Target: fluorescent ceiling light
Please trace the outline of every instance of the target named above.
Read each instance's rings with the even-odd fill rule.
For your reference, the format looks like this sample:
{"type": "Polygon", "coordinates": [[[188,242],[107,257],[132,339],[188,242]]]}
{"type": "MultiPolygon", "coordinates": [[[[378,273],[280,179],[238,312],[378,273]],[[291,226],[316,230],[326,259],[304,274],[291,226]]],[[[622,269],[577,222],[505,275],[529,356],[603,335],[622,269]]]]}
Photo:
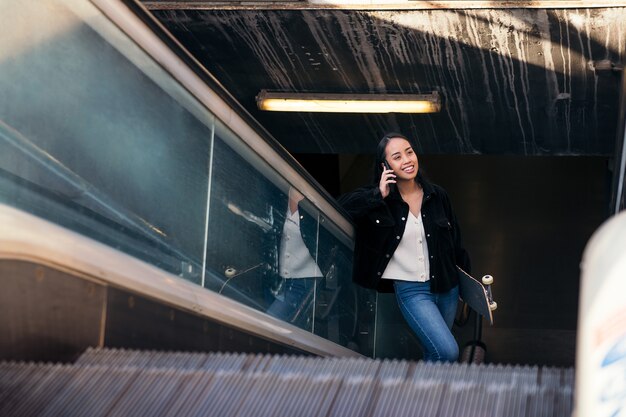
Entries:
{"type": "Polygon", "coordinates": [[[268,111],[307,112],[361,113],[433,113],[441,110],[441,101],[439,93],[435,91],[429,94],[412,95],[398,94],[322,94],[269,92],[262,89],[256,98],[258,109],[268,111]]]}

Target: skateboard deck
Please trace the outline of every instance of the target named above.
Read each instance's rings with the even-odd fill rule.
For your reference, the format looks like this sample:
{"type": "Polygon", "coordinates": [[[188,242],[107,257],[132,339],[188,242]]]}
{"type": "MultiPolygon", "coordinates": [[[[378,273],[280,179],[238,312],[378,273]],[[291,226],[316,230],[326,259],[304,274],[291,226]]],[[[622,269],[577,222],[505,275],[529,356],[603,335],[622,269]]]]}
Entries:
{"type": "Polygon", "coordinates": [[[493,314],[492,309],[495,309],[495,303],[491,300],[486,288],[482,283],[457,266],[459,279],[459,286],[460,298],[471,308],[481,315],[489,320],[490,325],[493,325],[493,314]]]}

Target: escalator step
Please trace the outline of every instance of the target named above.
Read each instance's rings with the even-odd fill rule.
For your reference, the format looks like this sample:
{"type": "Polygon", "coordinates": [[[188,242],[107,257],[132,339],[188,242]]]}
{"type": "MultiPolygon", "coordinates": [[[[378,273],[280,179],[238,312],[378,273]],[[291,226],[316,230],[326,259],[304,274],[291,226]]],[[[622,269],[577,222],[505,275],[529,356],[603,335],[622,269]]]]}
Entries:
{"type": "Polygon", "coordinates": [[[573,369],[548,368],[523,366],[447,364],[387,360],[327,358],[220,353],[197,353],[137,351],[118,349],[89,349],[73,364],[22,363],[0,362],[0,415],[88,416],[253,416],[297,415],[302,416],[466,416],[487,415],[520,416],[570,416],[572,411],[574,375],[573,369]]]}

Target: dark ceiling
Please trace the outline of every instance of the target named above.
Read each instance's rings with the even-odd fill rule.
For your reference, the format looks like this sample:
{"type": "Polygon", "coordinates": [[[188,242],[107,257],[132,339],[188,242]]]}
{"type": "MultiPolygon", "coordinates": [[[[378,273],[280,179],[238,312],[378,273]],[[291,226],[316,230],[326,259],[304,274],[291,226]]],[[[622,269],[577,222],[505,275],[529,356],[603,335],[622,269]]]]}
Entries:
{"type": "Polygon", "coordinates": [[[380,136],[390,130],[403,132],[414,138],[421,154],[570,155],[613,155],[615,148],[620,77],[626,54],[626,7],[552,8],[491,8],[457,9],[351,10],[336,8],[304,8],[301,3],[253,3],[247,8],[207,2],[152,1],[144,3],[164,25],[234,96],[285,148],[294,153],[371,153],[380,136]],[[262,89],[292,92],[375,93],[426,93],[436,89],[443,95],[443,111],[432,115],[383,114],[377,115],[304,113],[270,113],[257,110],[255,97],[262,89]]]}

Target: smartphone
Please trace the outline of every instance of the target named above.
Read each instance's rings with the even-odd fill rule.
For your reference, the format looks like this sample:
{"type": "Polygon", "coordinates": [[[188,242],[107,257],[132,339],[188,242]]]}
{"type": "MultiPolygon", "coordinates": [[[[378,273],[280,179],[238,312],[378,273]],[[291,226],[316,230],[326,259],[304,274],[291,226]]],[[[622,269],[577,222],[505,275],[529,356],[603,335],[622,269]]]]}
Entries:
{"type": "MultiPolygon", "coordinates": [[[[383,163],[386,170],[391,170],[393,171],[389,164],[386,160],[383,160],[383,163]]],[[[391,183],[389,184],[390,190],[394,190],[395,188],[395,183],[391,183]]],[[[394,175],[395,177],[395,172],[394,175]]]]}

